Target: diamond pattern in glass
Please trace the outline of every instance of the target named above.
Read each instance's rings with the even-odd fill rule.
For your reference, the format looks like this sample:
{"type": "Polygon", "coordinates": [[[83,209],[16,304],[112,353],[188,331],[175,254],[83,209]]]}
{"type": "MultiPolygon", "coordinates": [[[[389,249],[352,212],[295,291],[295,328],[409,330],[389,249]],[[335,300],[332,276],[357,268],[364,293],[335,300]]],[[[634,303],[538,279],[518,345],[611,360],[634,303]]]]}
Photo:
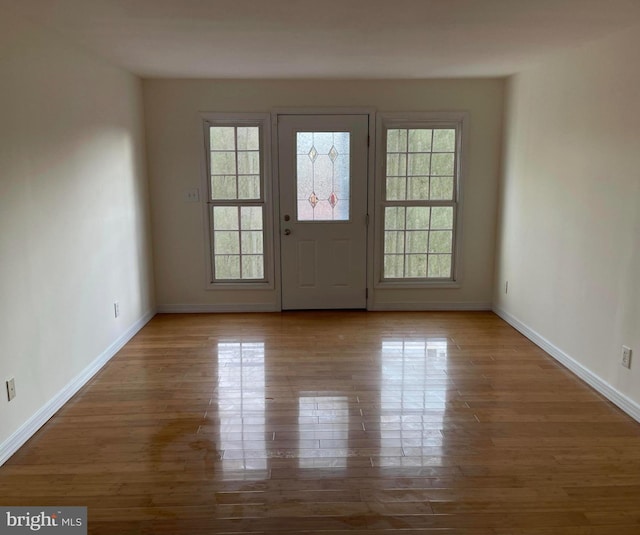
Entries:
{"type": "Polygon", "coordinates": [[[296,165],[297,219],[301,221],[340,221],[349,220],[350,196],[350,132],[298,132],[296,142],[297,161],[296,165]]]}

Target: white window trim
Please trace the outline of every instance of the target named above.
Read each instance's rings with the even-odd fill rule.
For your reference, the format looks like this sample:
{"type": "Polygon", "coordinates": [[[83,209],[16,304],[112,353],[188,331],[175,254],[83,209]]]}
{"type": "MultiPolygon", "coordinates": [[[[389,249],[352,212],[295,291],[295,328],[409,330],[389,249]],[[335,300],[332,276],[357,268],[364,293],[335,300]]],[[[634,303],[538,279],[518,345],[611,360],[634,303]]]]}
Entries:
{"type": "Polygon", "coordinates": [[[437,288],[462,288],[462,258],[463,198],[468,138],[468,112],[408,112],[396,113],[382,112],[377,114],[376,121],[375,207],[374,274],[374,288],[384,289],[437,288]],[[384,189],[386,176],[384,165],[386,152],[384,130],[391,128],[427,128],[434,125],[455,126],[459,133],[457,141],[457,180],[455,185],[456,193],[454,200],[454,220],[452,268],[452,280],[392,280],[386,281],[382,279],[384,224],[384,189]]]}
{"type": "Polygon", "coordinates": [[[272,155],[270,113],[201,113],[199,126],[201,139],[201,200],[203,216],[206,263],[205,281],[205,290],[273,290],[275,286],[274,273],[274,244],[273,227],[272,168],[271,157],[272,155]],[[209,128],[211,124],[234,126],[261,126],[261,149],[260,154],[263,180],[262,189],[264,212],[264,280],[255,281],[249,279],[241,281],[213,281],[213,258],[210,189],[209,164],[209,128]]]}

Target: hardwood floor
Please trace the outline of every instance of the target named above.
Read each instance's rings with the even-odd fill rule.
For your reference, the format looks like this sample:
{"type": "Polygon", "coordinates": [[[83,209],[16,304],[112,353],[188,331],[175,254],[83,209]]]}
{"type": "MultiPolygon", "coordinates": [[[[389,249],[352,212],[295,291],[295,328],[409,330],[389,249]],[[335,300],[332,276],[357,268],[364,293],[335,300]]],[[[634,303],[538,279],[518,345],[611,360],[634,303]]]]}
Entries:
{"type": "Polygon", "coordinates": [[[337,534],[588,535],[638,535],[640,531],[640,425],[600,396],[492,313],[403,313],[313,312],[301,313],[228,315],[158,315],[125,348],[0,470],[0,505],[87,505],[90,534],[217,534],[244,533],[337,534]]]}

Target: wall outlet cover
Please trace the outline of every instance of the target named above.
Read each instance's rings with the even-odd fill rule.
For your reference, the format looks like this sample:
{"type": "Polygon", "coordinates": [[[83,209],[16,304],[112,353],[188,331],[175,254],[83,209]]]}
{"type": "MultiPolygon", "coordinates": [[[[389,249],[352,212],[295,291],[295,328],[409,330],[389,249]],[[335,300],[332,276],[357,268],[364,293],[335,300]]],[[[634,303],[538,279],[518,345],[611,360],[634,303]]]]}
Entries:
{"type": "Polygon", "coordinates": [[[630,348],[626,346],[622,346],[622,365],[626,368],[630,369],[631,367],[631,360],[632,352],[631,348],[630,348]]]}
{"type": "Polygon", "coordinates": [[[200,198],[199,193],[199,189],[195,188],[197,189],[186,190],[184,193],[185,201],[188,202],[198,202],[200,198]]]}
{"type": "Polygon", "coordinates": [[[15,384],[15,380],[16,379],[12,378],[6,381],[6,382],[8,401],[12,401],[16,396],[15,384]]]}

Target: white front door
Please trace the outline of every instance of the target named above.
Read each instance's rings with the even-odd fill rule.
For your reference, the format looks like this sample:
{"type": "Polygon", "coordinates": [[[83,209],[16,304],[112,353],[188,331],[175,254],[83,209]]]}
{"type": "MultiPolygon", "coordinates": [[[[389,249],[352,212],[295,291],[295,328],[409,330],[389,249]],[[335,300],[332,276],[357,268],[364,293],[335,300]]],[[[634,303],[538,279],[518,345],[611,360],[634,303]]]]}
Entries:
{"type": "Polygon", "coordinates": [[[280,115],[278,119],[278,147],[279,165],[282,309],[323,309],[366,308],[367,214],[368,115],[280,115]]]}

